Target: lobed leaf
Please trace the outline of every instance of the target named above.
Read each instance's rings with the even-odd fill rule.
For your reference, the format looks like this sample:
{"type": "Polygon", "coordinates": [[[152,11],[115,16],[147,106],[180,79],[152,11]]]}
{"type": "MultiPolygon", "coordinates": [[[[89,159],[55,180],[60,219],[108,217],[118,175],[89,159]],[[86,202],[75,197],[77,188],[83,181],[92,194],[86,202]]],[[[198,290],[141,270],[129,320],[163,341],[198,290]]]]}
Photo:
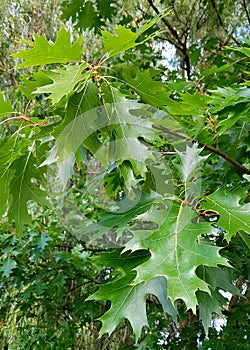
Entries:
{"type": "Polygon", "coordinates": [[[197,302],[195,295],[197,289],[208,291],[207,284],[196,275],[196,267],[200,265],[217,266],[217,264],[227,264],[226,260],[219,255],[219,248],[217,247],[200,243],[199,238],[200,234],[209,233],[213,229],[209,223],[191,223],[191,219],[193,215],[190,208],[181,206],[178,210],[175,209],[169,214],[156,231],[144,238],[142,234],[136,237],[136,232],[134,239],[126,245],[126,249],[133,249],[133,247],[144,249],[149,249],[151,253],[151,258],[145,263],[136,268],[137,273],[136,282],[146,281],[156,276],[165,276],[168,281],[168,296],[173,300],[180,298],[186,303],[187,308],[195,309],[197,302]]]}
{"type": "Polygon", "coordinates": [[[241,230],[246,232],[246,233],[250,234],[250,203],[244,204],[240,204],[240,200],[242,199],[242,191],[237,191],[237,190],[230,192],[226,191],[223,187],[211,194],[205,197],[205,201],[201,201],[201,208],[204,209],[216,211],[220,214],[218,225],[228,232],[225,237],[229,243],[231,237],[241,230]]]}
{"type": "Polygon", "coordinates": [[[11,113],[12,111],[12,107],[10,102],[9,99],[5,98],[5,97],[1,91],[0,94],[0,117],[3,117],[11,113]]]}
{"type": "Polygon", "coordinates": [[[64,69],[59,69],[57,70],[44,72],[47,77],[51,79],[54,82],[51,84],[40,86],[34,90],[34,94],[44,93],[48,93],[50,94],[48,98],[51,99],[53,104],[55,104],[61,100],[64,96],[68,96],[73,93],[76,88],[81,80],[86,82],[88,78],[88,73],[84,70],[87,68],[87,64],[84,63],[79,66],[71,66],[69,65],[64,67],[64,69]]]}
{"type": "Polygon", "coordinates": [[[139,30],[135,32],[120,25],[115,29],[115,35],[107,31],[101,30],[102,37],[100,38],[103,43],[105,49],[108,53],[108,57],[111,57],[117,54],[125,51],[131,48],[135,47],[152,38],[155,35],[149,35],[146,39],[141,41],[142,42],[137,42],[137,40],[140,36],[142,34],[157,23],[165,14],[162,16],[157,16],[153,19],[142,26],[139,30]]]}
{"type": "Polygon", "coordinates": [[[35,39],[33,48],[29,50],[21,50],[17,53],[11,56],[15,58],[20,58],[24,60],[24,62],[17,65],[17,67],[22,67],[39,66],[44,64],[61,63],[65,63],[73,61],[81,61],[81,57],[83,52],[82,46],[82,37],[79,37],[71,46],[70,37],[70,33],[65,30],[64,25],[58,33],[55,43],[48,42],[44,36],[35,35],[35,39]]]}
{"type": "Polygon", "coordinates": [[[10,184],[10,197],[8,213],[10,220],[14,220],[16,223],[16,233],[20,236],[22,233],[23,225],[31,223],[31,218],[28,212],[27,207],[27,202],[32,200],[42,205],[49,206],[49,203],[46,198],[46,193],[42,190],[39,187],[34,181],[34,179],[43,183],[44,181],[43,173],[41,167],[39,170],[34,164],[35,160],[31,152],[26,154],[22,156],[18,159],[13,162],[12,168],[14,172],[13,177],[10,184]]]}
{"type": "Polygon", "coordinates": [[[148,325],[146,310],[146,297],[149,295],[155,295],[163,307],[164,311],[173,314],[173,318],[175,318],[176,314],[172,305],[167,296],[167,280],[163,277],[156,277],[149,281],[136,284],[132,283],[135,276],[133,268],[149,258],[149,252],[144,250],[133,252],[127,252],[120,254],[121,250],[117,249],[112,251],[101,254],[97,259],[98,263],[103,263],[107,266],[115,267],[114,274],[119,268],[122,272],[118,278],[111,282],[104,284],[99,287],[98,291],[89,297],[88,300],[111,300],[111,308],[102,316],[98,319],[102,322],[101,335],[107,333],[111,334],[119,324],[124,317],[130,322],[137,340],[141,333],[142,328],[148,325]]]}

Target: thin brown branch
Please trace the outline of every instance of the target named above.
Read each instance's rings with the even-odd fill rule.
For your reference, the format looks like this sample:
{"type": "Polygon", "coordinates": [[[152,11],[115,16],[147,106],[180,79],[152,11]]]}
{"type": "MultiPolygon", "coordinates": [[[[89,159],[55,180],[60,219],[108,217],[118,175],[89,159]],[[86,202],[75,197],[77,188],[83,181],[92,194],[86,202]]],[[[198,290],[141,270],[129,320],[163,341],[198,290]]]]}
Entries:
{"type": "MultiPolygon", "coordinates": [[[[161,20],[164,24],[169,30],[170,32],[176,40],[177,41],[174,45],[182,52],[183,50],[183,44],[179,36],[177,31],[176,31],[165,17],[162,17],[161,20]]],[[[158,8],[157,8],[153,2],[153,0],[147,0],[147,1],[150,6],[155,12],[156,14],[160,14],[160,12],[158,8]]]]}
{"type": "Polygon", "coordinates": [[[221,27],[223,27],[224,31],[225,30],[222,19],[218,11],[214,0],[210,0],[212,6],[215,12],[216,12],[217,18],[221,27]]]}
{"type": "Polygon", "coordinates": [[[192,142],[196,142],[205,149],[212,152],[212,153],[216,154],[224,159],[233,165],[237,168],[243,173],[248,174],[250,174],[250,170],[246,168],[241,164],[239,162],[232,158],[227,154],[226,154],[218,149],[204,143],[200,141],[196,140],[192,140],[191,138],[184,134],[177,132],[171,130],[161,126],[157,125],[153,125],[154,128],[162,131],[168,134],[170,134],[183,139],[186,140],[188,140],[192,142]]]}
{"type": "MultiPolygon", "coordinates": [[[[184,32],[184,38],[183,40],[183,35],[178,34],[177,30],[175,29],[165,17],[162,17],[161,20],[168,29],[172,35],[175,40],[175,41],[169,38],[165,39],[168,41],[172,44],[179,50],[183,57],[183,69],[186,71],[187,75],[187,79],[190,80],[191,78],[191,68],[190,61],[188,53],[187,45],[186,45],[189,27],[188,25],[187,27],[187,31],[184,32]]],[[[156,6],[153,1],[154,0],[147,0],[147,1],[150,6],[155,12],[156,14],[160,14],[160,11],[156,6]]]]}
{"type": "Polygon", "coordinates": [[[248,10],[247,5],[245,0],[243,0],[243,6],[246,13],[247,18],[250,25],[250,15],[248,10]]]}
{"type": "Polygon", "coordinates": [[[12,84],[16,89],[18,85],[14,75],[14,73],[12,69],[9,70],[9,76],[12,84]]]}

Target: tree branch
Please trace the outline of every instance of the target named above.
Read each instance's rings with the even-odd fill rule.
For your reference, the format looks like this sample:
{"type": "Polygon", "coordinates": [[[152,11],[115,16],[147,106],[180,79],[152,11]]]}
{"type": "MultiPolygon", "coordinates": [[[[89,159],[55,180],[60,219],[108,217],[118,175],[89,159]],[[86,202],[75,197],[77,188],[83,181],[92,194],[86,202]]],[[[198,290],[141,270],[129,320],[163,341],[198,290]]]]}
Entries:
{"type": "Polygon", "coordinates": [[[247,18],[250,25],[250,17],[249,12],[247,7],[246,2],[247,1],[243,0],[243,6],[246,13],[247,18]]]}
{"type": "Polygon", "coordinates": [[[196,142],[205,149],[212,152],[212,153],[216,154],[224,159],[239,169],[242,173],[249,174],[250,174],[250,171],[241,164],[231,157],[218,149],[211,146],[203,143],[203,142],[197,140],[193,140],[188,136],[184,134],[170,130],[170,129],[157,125],[154,124],[153,126],[155,129],[160,130],[168,134],[170,134],[183,139],[186,140],[188,140],[192,142],[196,142]]]}
{"type": "MultiPolygon", "coordinates": [[[[175,30],[165,17],[162,17],[161,20],[169,30],[170,32],[174,37],[177,41],[177,43],[173,44],[182,52],[183,50],[183,45],[182,41],[181,41],[177,31],[175,30]]],[[[158,8],[157,8],[153,2],[153,0],[147,0],[147,1],[150,6],[155,12],[156,14],[160,14],[160,12],[158,8]]]]}
{"type": "MultiPolygon", "coordinates": [[[[184,38],[184,40],[180,39],[184,36],[180,36],[176,30],[165,17],[162,17],[161,20],[168,29],[176,41],[175,43],[173,40],[167,38],[166,40],[168,41],[176,47],[181,53],[183,57],[183,69],[186,71],[187,75],[187,79],[190,80],[191,78],[191,68],[190,61],[188,53],[187,44],[186,46],[187,38],[187,32],[184,38]]],[[[155,12],[156,14],[160,14],[159,10],[153,2],[153,0],[147,0],[147,1],[150,6],[155,12]]]]}

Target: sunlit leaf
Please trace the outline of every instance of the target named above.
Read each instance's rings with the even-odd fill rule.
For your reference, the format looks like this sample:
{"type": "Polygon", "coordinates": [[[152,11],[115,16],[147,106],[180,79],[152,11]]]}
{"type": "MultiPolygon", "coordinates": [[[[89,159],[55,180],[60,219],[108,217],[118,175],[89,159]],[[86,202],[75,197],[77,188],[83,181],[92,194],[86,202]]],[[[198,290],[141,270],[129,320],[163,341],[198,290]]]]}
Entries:
{"type": "Polygon", "coordinates": [[[29,50],[22,50],[17,53],[12,55],[15,58],[19,58],[24,60],[24,62],[19,64],[18,67],[22,67],[37,66],[44,64],[59,63],[66,63],[72,61],[80,61],[83,51],[82,47],[81,49],[82,40],[81,36],[74,44],[71,44],[70,39],[70,32],[67,32],[63,26],[57,36],[55,43],[48,42],[44,36],[35,35],[35,39],[33,48],[29,50]]]}
{"type": "MultiPolygon", "coordinates": [[[[111,57],[121,52],[123,52],[129,49],[139,45],[143,42],[145,42],[145,39],[140,42],[141,41],[137,42],[137,40],[140,36],[142,34],[158,22],[163,16],[158,16],[151,20],[138,29],[140,30],[135,32],[120,25],[115,30],[115,35],[107,31],[102,30],[101,33],[102,34],[101,39],[104,45],[105,50],[108,52],[108,56],[111,57]]],[[[152,39],[150,38],[154,35],[149,35],[146,40],[152,39]]]]}
{"type": "Polygon", "coordinates": [[[1,91],[0,94],[0,117],[2,117],[11,113],[12,111],[12,107],[10,102],[9,99],[5,98],[5,97],[1,91]]]}
{"type": "Polygon", "coordinates": [[[80,81],[87,80],[88,75],[85,70],[87,66],[86,64],[82,64],[79,66],[67,66],[63,69],[59,69],[55,71],[49,71],[44,74],[54,82],[52,84],[40,86],[34,92],[35,94],[44,93],[50,93],[49,98],[51,99],[53,104],[58,102],[65,96],[67,96],[73,92],[80,81]]]}
{"type": "Polygon", "coordinates": [[[133,249],[133,247],[147,249],[151,252],[151,258],[145,263],[136,268],[137,272],[136,282],[146,281],[156,276],[165,276],[168,281],[168,295],[173,301],[178,298],[183,299],[188,308],[195,310],[195,306],[197,302],[195,295],[197,289],[208,291],[206,283],[197,277],[195,270],[198,265],[216,266],[218,264],[227,264],[225,259],[219,256],[219,247],[202,244],[199,240],[199,236],[204,233],[209,233],[212,229],[210,223],[191,223],[192,212],[190,208],[180,206],[179,210],[175,210],[170,213],[162,223],[158,229],[144,239],[142,234],[137,237],[136,232],[133,240],[126,245],[126,249],[133,249]]]}

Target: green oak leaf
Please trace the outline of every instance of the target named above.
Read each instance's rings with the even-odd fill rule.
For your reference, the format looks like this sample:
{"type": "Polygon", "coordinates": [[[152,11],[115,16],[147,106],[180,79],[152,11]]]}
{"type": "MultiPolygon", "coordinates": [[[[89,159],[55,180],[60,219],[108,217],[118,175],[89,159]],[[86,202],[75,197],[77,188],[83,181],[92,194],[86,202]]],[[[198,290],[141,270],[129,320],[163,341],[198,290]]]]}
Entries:
{"type": "Polygon", "coordinates": [[[38,169],[35,165],[35,161],[34,157],[31,152],[26,154],[22,156],[18,159],[13,162],[12,167],[14,171],[13,177],[10,184],[10,200],[8,204],[9,208],[8,210],[9,220],[14,220],[16,224],[16,233],[21,236],[23,227],[25,224],[29,224],[31,222],[31,218],[28,212],[27,207],[27,202],[31,200],[36,202],[41,205],[49,206],[49,203],[46,198],[46,193],[34,182],[34,178],[41,183],[44,183],[44,179],[43,172],[42,168],[38,169]]]}
{"type": "Polygon", "coordinates": [[[51,43],[46,40],[45,36],[41,36],[35,35],[35,39],[33,48],[29,50],[21,50],[17,53],[11,56],[15,58],[20,58],[25,61],[16,67],[24,67],[37,66],[45,64],[60,63],[66,63],[72,61],[81,61],[81,57],[83,52],[82,46],[82,37],[79,37],[75,43],[71,45],[70,38],[70,32],[65,30],[64,26],[62,26],[61,30],[58,32],[56,41],[51,43]]]}
{"type": "Polygon", "coordinates": [[[9,99],[5,98],[5,97],[1,91],[0,93],[0,117],[6,116],[7,115],[11,113],[12,111],[12,107],[10,102],[9,99]]]}
{"type": "Polygon", "coordinates": [[[112,131],[114,136],[112,141],[105,147],[102,147],[98,152],[96,156],[100,156],[103,160],[107,159],[104,164],[106,166],[113,162],[121,164],[125,161],[129,161],[132,165],[133,169],[135,173],[143,174],[147,171],[146,160],[155,158],[150,148],[144,143],[140,141],[140,138],[151,141],[155,140],[157,137],[157,133],[152,127],[151,123],[144,119],[133,115],[133,113],[137,111],[143,113],[142,109],[144,105],[141,105],[135,101],[126,99],[120,96],[116,97],[116,91],[113,89],[114,103],[105,106],[108,118],[107,128],[112,131]]]}
{"type": "Polygon", "coordinates": [[[131,88],[141,97],[143,101],[150,104],[154,106],[165,108],[165,106],[175,102],[169,97],[172,92],[167,90],[167,86],[161,81],[155,81],[151,75],[149,71],[141,71],[137,66],[127,67],[126,66],[120,71],[122,77],[131,88]]]}
{"type": "MultiPolygon", "coordinates": [[[[238,47],[228,47],[226,46],[225,48],[232,50],[238,51],[244,54],[245,56],[250,57],[250,47],[242,46],[238,47]]],[[[242,38],[243,42],[244,42],[249,46],[250,46],[250,40],[246,38],[242,38]]]]}
{"type": "Polygon", "coordinates": [[[19,88],[21,92],[22,91],[27,99],[32,100],[30,99],[34,98],[34,92],[38,87],[46,85],[51,83],[51,79],[47,76],[46,71],[40,70],[37,72],[35,72],[33,76],[28,78],[29,77],[23,76],[22,79],[22,84],[19,88]]]}
{"type": "Polygon", "coordinates": [[[149,196],[139,193],[137,197],[133,200],[125,199],[123,201],[117,202],[117,209],[119,209],[115,212],[108,211],[104,211],[99,215],[101,216],[100,221],[97,222],[85,227],[84,232],[82,238],[86,240],[86,236],[90,242],[94,242],[96,239],[101,237],[109,231],[110,229],[115,228],[117,233],[122,233],[127,226],[129,222],[135,218],[136,216],[148,211],[155,200],[154,196],[149,196]]]}
{"type": "Polygon", "coordinates": [[[0,190],[1,194],[0,199],[0,219],[7,209],[8,202],[10,190],[10,183],[13,176],[13,173],[14,171],[10,169],[6,169],[3,175],[1,176],[0,177],[0,190]]]}
{"type": "Polygon", "coordinates": [[[178,168],[181,174],[183,180],[185,184],[188,182],[195,173],[195,171],[200,170],[201,163],[205,161],[208,157],[209,156],[200,156],[201,151],[202,152],[203,148],[198,148],[198,143],[194,143],[190,148],[187,144],[186,147],[186,151],[185,153],[179,152],[181,151],[176,150],[178,157],[180,158],[181,164],[178,168]]]}
{"type": "Polygon", "coordinates": [[[45,248],[48,244],[48,242],[52,241],[52,238],[47,235],[46,232],[42,232],[40,238],[37,243],[37,248],[42,250],[46,249],[45,248]]]}
{"type": "Polygon", "coordinates": [[[97,0],[97,6],[99,13],[102,16],[106,18],[110,18],[111,16],[115,14],[116,8],[115,10],[115,5],[118,3],[114,0],[97,0]]]}
{"type": "Polygon", "coordinates": [[[102,284],[97,291],[87,299],[90,300],[111,300],[111,308],[102,316],[99,319],[102,323],[100,335],[107,333],[111,334],[119,324],[124,317],[130,322],[137,340],[141,333],[142,328],[148,325],[146,310],[146,299],[148,295],[155,295],[163,307],[164,311],[169,313],[176,317],[176,312],[167,296],[167,283],[165,277],[159,277],[153,278],[149,281],[140,283],[135,285],[133,281],[135,274],[132,270],[133,268],[150,257],[147,251],[126,252],[120,255],[120,250],[110,251],[112,252],[103,253],[97,258],[99,262],[111,267],[114,266],[120,270],[121,270],[120,274],[113,282],[102,284]]]}
{"type": "Polygon", "coordinates": [[[58,174],[58,178],[62,180],[61,183],[65,185],[70,177],[74,161],[75,155],[80,146],[82,145],[91,152],[100,163],[107,169],[114,163],[121,166],[124,161],[128,161],[132,164],[133,172],[144,176],[147,171],[146,159],[155,159],[154,153],[146,143],[140,140],[153,141],[158,137],[156,131],[152,128],[152,124],[143,118],[135,116],[134,113],[143,114],[142,105],[132,100],[128,100],[123,97],[117,96],[115,90],[112,90],[113,98],[113,103],[102,105],[99,99],[98,90],[92,82],[88,81],[85,89],[79,93],[75,93],[70,97],[68,102],[64,130],[61,125],[55,130],[57,134],[56,137],[57,145],[54,153],[57,157],[59,166],[62,172],[58,174]],[[101,143],[98,137],[98,130],[103,130],[109,134],[109,142],[101,143]],[[65,174],[66,167],[69,171],[65,174]]]}
{"type": "Polygon", "coordinates": [[[77,18],[77,15],[81,9],[83,5],[83,1],[81,0],[71,0],[67,1],[64,1],[61,8],[62,12],[61,18],[64,19],[68,20],[72,17],[73,22],[75,22],[77,18]]]}
{"type": "Polygon", "coordinates": [[[230,242],[231,237],[241,230],[246,232],[246,233],[250,234],[250,203],[244,204],[240,204],[240,201],[244,195],[241,191],[233,190],[235,191],[229,192],[223,188],[222,188],[209,195],[203,198],[206,200],[201,202],[201,209],[217,211],[221,215],[217,224],[227,231],[225,238],[230,242]]]}
{"type": "Polygon", "coordinates": [[[241,295],[239,290],[233,283],[233,278],[230,274],[230,268],[224,268],[205,266],[199,265],[196,271],[198,276],[208,283],[210,287],[211,295],[209,293],[199,290],[195,293],[199,304],[200,315],[200,319],[202,320],[206,333],[208,332],[208,329],[211,323],[211,315],[214,311],[214,313],[221,314],[221,308],[222,304],[220,300],[221,295],[218,291],[219,288],[234,295],[241,295]]]}
{"type": "Polygon", "coordinates": [[[250,251],[250,235],[243,231],[239,231],[240,236],[241,236],[248,248],[250,251]]]}
{"type": "Polygon", "coordinates": [[[105,50],[108,52],[108,57],[111,57],[117,54],[125,51],[131,48],[135,47],[152,38],[155,34],[148,35],[146,39],[142,40],[141,42],[137,42],[137,40],[140,36],[142,34],[158,22],[165,14],[162,16],[157,16],[153,19],[146,23],[135,32],[120,25],[115,29],[115,35],[109,32],[104,30],[101,31],[102,36],[100,38],[104,45],[105,50]]]}
{"type": "Polygon", "coordinates": [[[175,208],[170,212],[159,226],[150,236],[147,232],[145,239],[141,232],[137,235],[135,231],[133,240],[127,243],[125,249],[133,250],[136,249],[149,249],[151,253],[151,258],[145,263],[136,268],[137,274],[135,283],[149,280],[156,276],[165,276],[168,281],[168,296],[173,300],[180,298],[186,303],[187,307],[195,310],[195,306],[197,302],[195,295],[195,291],[199,289],[201,290],[208,291],[207,284],[196,275],[196,267],[200,265],[216,266],[218,264],[227,264],[226,260],[219,255],[219,248],[214,246],[202,244],[199,240],[199,235],[211,232],[213,229],[209,223],[192,223],[191,219],[193,215],[192,210],[188,207],[179,206],[179,208],[175,208]]]}
{"type": "Polygon", "coordinates": [[[88,81],[83,91],[74,93],[69,98],[66,109],[66,115],[64,121],[57,127],[53,130],[53,135],[56,140],[56,144],[51,151],[47,159],[43,164],[51,164],[56,161],[58,166],[57,177],[59,181],[59,186],[65,187],[71,175],[75,161],[76,154],[80,146],[84,145],[92,154],[96,154],[101,145],[97,133],[98,128],[97,113],[97,108],[100,104],[97,86],[92,81],[88,81]]]}
{"type": "Polygon", "coordinates": [[[93,4],[91,1],[88,1],[83,4],[85,5],[81,7],[81,11],[79,11],[77,19],[78,24],[74,27],[84,29],[88,28],[90,29],[94,27],[95,29],[101,26],[102,23],[101,22],[93,4]]]}
{"type": "Polygon", "coordinates": [[[218,300],[212,295],[204,291],[200,290],[196,291],[196,297],[198,301],[199,305],[199,316],[203,323],[203,324],[206,334],[208,334],[208,330],[211,325],[211,317],[212,313],[217,313],[215,314],[221,315],[221,306],[218,300]]]}
{"type": "Polygon", "coordinates": [[[167,287],[167,283],[165,277],[156,277],[148,281],[139,283],[135,285],[131,283],[133,278],[133,276],[128,275],[122,279],[109,284],[107,290],[106,286],[100,288],[95,294],[91,296],[91,299],[102,300],[111,300],[111,308],[102,316],[98,320],[102,322],[102,328],[100,332],[100,337],[105,333],[111,334],[119,324],[124,317],[130,322],[137,340],[139,337],[144,326],[148,326],[146,311],[146,298],[148,295],[152,295],[156,296],[163,306],[164,312],[168,308],[167,301],[168,301],[166,293],[167,287]]]}
{"type": "MultiPolygon", "coordinates": [[[[89,1],[75,0],[68,1],[64,1],[62,4],[62,14],[61,18],[68,20],[72,17],[72,21],[74,24],[74,28],[79,29],[94,28],[96,32],[100,28],[102,24],[101,17],[105,15],[109,9],[109,4],[110,0],[104,0],[104,6],[100,9],[104,12],[96,11],[96,6],[94,6],[93,2],[89,1]]],[[[98,2],[97,5],[98,10],[100,10],[98,2]]],[[[110,16],[111,12],[112,8],[110,8],[110,16]]]]}
{"type": "Polygon", "coordinates": [[[51,79],[54,83],[43,86],[39,86],[33,93],[35,94],[44,93],[48,93],[50,94],[48,98],[51,99],[53,104],[55,104],[61,100],[65,96],[69,96],[75,89],[79,82],[84,81],[86,82],[88,78],[88,73],[84,70],[87,68],[87,64],[84,63],[78,66],[72,65],[65,66],[64,69],[60,69],[52,71],[48,71],[45,73],[47,77],[51,79]]]}
{"type": "Polygon", "coordinates": [[[180,97],[177,101],[172,100],[170,105],[170,112],[174,115],[204,115],[206,112],[208,103],[210,102],[210,97],[205,95],[203,95],[198,92],[191,94],[188,92],[184,92],[186,93],[180,93],[180,97]]]}
{"type": "Polygon", "coordinates": [[[0,159],[1,159],[0,166],[0,190],[1,194],[0,199],[0,218],[4,214],[8,206],[10,189],[11,185],[10,185],[13,175],[15,171],[12,167],[12,164],[24,154],[26,150],[30,145],[30,141],[26,138],[21,140],[17,143],[14,137],[8,137],[8,138],[1,140],[0,143],[1,154],[0,159]]]}
{"type": "Polygon", "coordinates": [[[214,291],[217,287],[223,290],[232,294],[239,295],[241,295],[238,288],[233,284],[233,277],[229,274],[233,272],[229,268],[224,267],[224,269],[218,268],[220,267],[202,266],[202,265],[197,268],[197,275],[209,284],[214,291]]]}
{"type": "Polygon", "coordinates": [[[9,277],[12,271],[12,270],[16,268],[16,264],[15,260],[14,260],[10,258],[5,258],[7,259],[4,259],[2,266],[0,269],[3,273],[2,276],[5,277],[3,276],[9,277]]]}

